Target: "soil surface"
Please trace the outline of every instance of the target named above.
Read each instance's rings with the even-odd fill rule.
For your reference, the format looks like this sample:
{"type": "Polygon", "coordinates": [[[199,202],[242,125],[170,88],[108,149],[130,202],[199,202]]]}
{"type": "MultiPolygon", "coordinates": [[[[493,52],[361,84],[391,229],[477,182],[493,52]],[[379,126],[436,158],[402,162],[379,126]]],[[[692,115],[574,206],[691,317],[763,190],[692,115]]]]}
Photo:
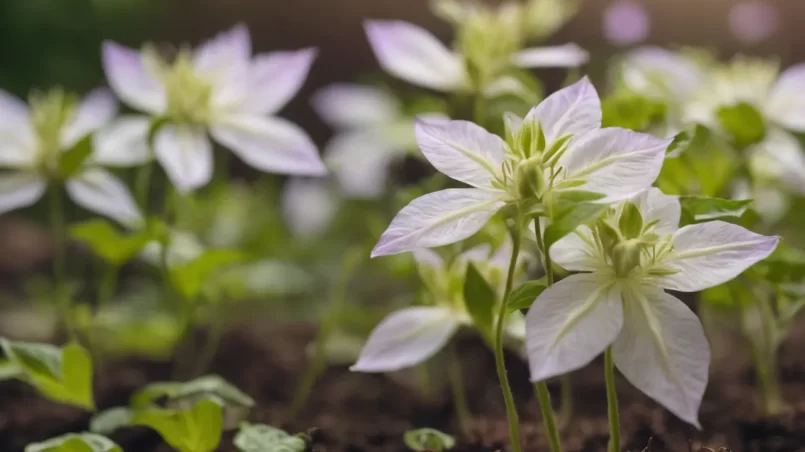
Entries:
{"type": "MultiPolygon", "coordinates": [[[[479,341],[467,337],[458,343],[473,420],[465,433],[459,433],[450,392],[441,378],[431,378],[430,397],[419,390],[411,374],[382,375],[350,373],[345,367],[332,367],[319,379],[304,414],[289,420],[286,409],[307,363],[304,348],[315,332],[310,328],[298,327],[263,333],[264,328],[241,327],[225,334],[210,372],[219,374],[252,396],[258,402],[250,420],[312,434],[314,451],[377,452],[406,452],[402,432],[417,427],[433,427],[458,436],[458,452],[494,452],[508,443],[508,433],[492,355],[479,341]]],[[[650,450],[682,452],[727,448],[732,451],[805,451],[805,357],[795,341],[782,349],[781,360],[787,409],[785,415],[764,420],[756,413],[753,376],[747,364],[721,359],[714,364],[713,376],[700,413],[702,432],[682,422],[620,379],[618,385],[624,447],[631,451],[642,451],[652,438],[650,450]]],[[[0,451],[22,452],[26,444],[71,431],[87,430],[90,415],[70,407],[48,402],[22,382],[10,381],[0,383],[0,451]]],[[[608,436],[602,363],[598,361],[573,375],[574,417],[562,434],[565,451],[604,451],[608,436]]],[[[131,358],[110,365],[96,375],[96,400],[100,409],[127,404],[128,396],[148,382],[170,378],[172,364],[131,358]]],[[[519,406],[523,446],[528,451],[548,451],[536,401],[527,378],[527,367],[516,355],[508,356],[509,375],[519,406]]],[[[112,437],[128,452],[170,452],[154,432],[141,428],[125,428],[112,437]]],[[[234,451],[229,433],[222,442],[219,451],[234,451]]],[[[549,385],[558,406],[558,383],[549,385]]]]}

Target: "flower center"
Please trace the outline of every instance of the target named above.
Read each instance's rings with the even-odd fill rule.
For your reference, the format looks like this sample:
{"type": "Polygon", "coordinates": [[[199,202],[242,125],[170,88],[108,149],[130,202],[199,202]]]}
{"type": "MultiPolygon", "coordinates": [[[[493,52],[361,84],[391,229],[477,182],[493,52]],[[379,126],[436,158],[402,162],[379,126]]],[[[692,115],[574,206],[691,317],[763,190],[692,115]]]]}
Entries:
{"type": "Polygon", "coordinates": [[[205,124],[209,121],[212,90],[212,84],[197,74],[193,65],[192,53],[185,49],[181,50],[170,65],[166,64],[157,54],[155,50],[146,47],[144,51],[144,57],[151,67],[155,70],[158,78],[162,81],[166,91],[167,107],[167,115],[172,121],[191,124],[205,124]]]}
{"type": "Polygon", "coordinates": [[[38,92],[32,93],[29,100],[31,108],[30,116],[37,142],[35,162],[43,170],[50,173],[55,172],[58,168],[61,149],[61,141],[62,129],[73,116],[75,112],[75,103],[73,98],[61,89],[56,88],[44,93],[38,92]]]}

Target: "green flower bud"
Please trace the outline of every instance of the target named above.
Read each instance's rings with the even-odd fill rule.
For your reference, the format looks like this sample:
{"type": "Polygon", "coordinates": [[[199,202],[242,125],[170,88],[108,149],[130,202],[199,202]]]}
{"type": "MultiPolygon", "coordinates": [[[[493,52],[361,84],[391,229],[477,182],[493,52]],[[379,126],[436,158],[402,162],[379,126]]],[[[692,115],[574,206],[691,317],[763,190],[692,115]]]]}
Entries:
{"type": "Polygon", "coordinates": [[[626,276],[632,270],[640,265],[640,256],[644,246],[637,240],[626,240],[615,245],[612,250],[611,257],[613,261],[616,273],[619,276],[626,276]]]}
{"type": "Polygon", "coordinates": [[[545,186],[545,181],[544,172],[539,159],[529,159],[518,164],[515,173],[515,182],[517,189],[518,196],[522,199],[537,198],[541,197],[545,186]]]}
{"type": "Polygon", "coordinates": [[[642,216],[637,206],[631,202],[627,202],[624,206],[618,225],[622,236],[628,239],[633,239],[638,237],[641,235],[643,228],[643,221],[642,216]]]}

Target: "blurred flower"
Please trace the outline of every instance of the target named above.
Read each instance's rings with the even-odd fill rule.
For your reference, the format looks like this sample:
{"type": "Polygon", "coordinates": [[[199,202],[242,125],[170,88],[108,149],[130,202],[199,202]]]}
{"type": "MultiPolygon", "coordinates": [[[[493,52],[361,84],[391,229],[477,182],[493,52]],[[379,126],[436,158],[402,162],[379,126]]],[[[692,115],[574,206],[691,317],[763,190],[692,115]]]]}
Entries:
{"type": "Polygon", "coordinates": [[[207,132],[218,142],[227,147],[246,163],[262,171],[303,175],[321,175],[326,172],[315,145],[304,131],[289,121],[273,115],[289,101],[302,85],[316,53],[315,49],[252,55],[249,34],[246,27],[239,25],[207,42],[193,52],[183,47],[172,62],[165,61],[152,47],[146,47],[140,52],[107,41],[103,46],[104,68],[112,88],[123,101],[135,109],[148,113],[152,117],[134,116],[124,118],[112,125],[102,144],[105,152],[114,152],[122,158],[131,154],[139,154],[148,149],[149,136],[153,127],[153,152],[179,192],[189,192],[209,182],[213,171],[212,147],[207,132]]]}
{"type": "Polygon", "coordinates": [[[97,149],[82,160],[75,160],[79,167],[66,169],[64,158],[67,152],[73,150],[86,138],[114,117],[117,111],[117,104],[112,94],[102,88],[92,91],[81,101],[77,103],[61,90],[55,89],[47,93],[31,95],[30,107],[7,93],[0,91],[0,167],[11,168],[12,172],[0,173],[0,213],[31,205],[41,198],[45,192],[48,184],[64,182],[66,191],[70,198],[82,207],[127,225],[140,223],[142,218],[126,186],[109,172],[101,168],[102,165],[116,165],[115,159],[97,149]]]}
{"type": "MultiPolygon", "coordinates": [[[[166,263],[169,268],[182,265],[187,263],[202,255],[207,248],[198,237],[193,232],[180,229],[174,229],[170,231],[169,242],[166,255],[166,263]]],[[[162,256],[161,255],[163,247],[158,241],[150,241],[143,249],[140,256],[144,261],[156,266],[160,266],[162,256]]]]}
{"type": "Polygon", "coordinates": [[[609,6],[605,12],[603,18],[603,32],[607,40],[616,45],[623,46],[637,43],[643,41],[648,37],[650,29],[650,20],[648,14],[643,6],[636,2],[628,0],[622,0],[614,3],[609,6]]]}
{"type": "Polygon", "coordinates": [[[679,227],[681,208],[678,199],[651,188],[635,198],[619,206],[592,227],[583,226],[551,246],[551,258],[567,270],[581,273],[572,275],[546,289],[535,301],[526,317],[527,345],[532,381],[542,381],[583,367],[610,346],[617,367],[629,382],[683,420],[700,428],[697,412],[707,383],[711,352],[700,321],[684,303],[665,291],[697,292],[729,281],[757,262],[767,257],[776,247],[780,237],[761,236],[731,223],[715,221],[679,227]]]}
{"type": "Polygon", "coordinates": [[[730,8],[729,17],[729,26],[732,33],[737,39],[745,43],[755,43],[764,40],[776,32],[779,27],[780,18],[778,9],[772,4],[767,1],[750,0],[737,3],[730,8]]]}
{"type": "Polygon", "coordinates": [[[331,181],[325,178],[293,178],[287,181],[283,190],[281,204],[283,215],[291,230],[295,235],[304,238],[314,238],[324,232],[337,212],[339,204],[339,195],[332,185],[331,181]]]}

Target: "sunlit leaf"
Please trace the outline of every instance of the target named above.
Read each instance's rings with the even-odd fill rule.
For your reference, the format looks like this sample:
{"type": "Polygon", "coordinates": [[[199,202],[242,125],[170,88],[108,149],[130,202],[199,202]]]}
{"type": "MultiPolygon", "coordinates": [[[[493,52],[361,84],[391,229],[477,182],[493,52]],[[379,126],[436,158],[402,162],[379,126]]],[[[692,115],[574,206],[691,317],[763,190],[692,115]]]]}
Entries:
{"type": "Polygon", "coordinates": [[[229,265],[242,260],[243,256],[240,252],[229,250],[209,250],[187,263],[170,268],[170,272],[171,280],[174,287],[181,295],[187,299],[194,299],[200,292],[206,280],[213,273],[229,265]]]}
{"type": "Polygon", "coordinates": [[[112,265],[121,265],[135,257],[151,239],[146,230],[126,235],[122,234],[118,229],[109,222],[103,219],[93,219],[70,227],[69,233],[71,237],[88,245],[94,253],[98,255],[112,265]]]}
{"type": "Polygon", "coordinates": [[[77,434],[71,433],[59,437],[53,438],[43,442],[30,444],[25,448],[25,452],[123,452],[121,448],[111,440],[103,436],[91,433],[85,433],[77,434]]]}
{"type": "Polygon", "coordinates": [[[721,108],[717,111],[716,115],[723,129],[732,136],[735,143],[740,149],[762,141],[766,133],[766,126],[765,121],[761,113],[752,105],[746,102],[742,102],[735,105],[721,108]]]}
{"type": "Polygon", "coordinates": [[[76,173],[82,166],[84,162],[92,152],[92,145],[91,134],[81,139],[73,148],[60,154],[59,167],[58,171],[61,176],[66,179],[76,173]]]}
{"type": "Polygon", "coordinates": [[[306,441],[298,436],[291,435],[280,429],[264,424],[251,424],[245,423],[240,426],[240,429],[233,439],[233,444],[242,452],[303,452],[307,446],[306,441]]]}
{"type": "Polygon", "coordinates": [[[405,432],[403,438],[407,447],[416,452],[420,452],[429,451],[438,452],[453,448],[455,445],[455,439],[451,436],[444,433],[438,430],[430,428],[423,428],[412,430],[405,432]]]}
{"type": "Polygon", "coordinates": [[[133,413],[133,411],[127,407],[114,407],[103,411],[95,415],[90,421],[90,431],[97,434],[109,435],[120,428],[131,425],[133,413]]]}
{"type": "Polygon", "coordinates": [[[552,222],[544,231],[544,246],[548,249],[561,238],[577,229],[580,226],[596,221],[609,207],[607,204],[580,202],[571,205],[563,210],[557,213],[552,222]]]}
{"type": "Polygon", "coordinates": [[[215,450],[220,442],[223,428],[223,411],[221,406],[215,401],[208,399],[202,399],[186,409],[166,409],[153,407],[135,411],[131,420],[132,424],[147,426],[157,431],[166,443],[180,452],[211,452],[215,450]]]}
{"type": "Polygon", "coordinates": [[[715,198],[704,196],[694,196],[687,195],[678,197],[682,208],[682,217],[681,221],[683,225],[704,221],[709,221],[719,219],[737,218],[741,217],[752,203],[752,200],[736,200],[715,198]]]}
{"type": "Polygon", "coordinates": [[[544,277],[537,280],[529,281],[525,283],[513,290],[509,298],[507,305],[509,312],[512,312],[530,308],[533,303],[536,299],[547,287],[547,282],[544,277]]]}

